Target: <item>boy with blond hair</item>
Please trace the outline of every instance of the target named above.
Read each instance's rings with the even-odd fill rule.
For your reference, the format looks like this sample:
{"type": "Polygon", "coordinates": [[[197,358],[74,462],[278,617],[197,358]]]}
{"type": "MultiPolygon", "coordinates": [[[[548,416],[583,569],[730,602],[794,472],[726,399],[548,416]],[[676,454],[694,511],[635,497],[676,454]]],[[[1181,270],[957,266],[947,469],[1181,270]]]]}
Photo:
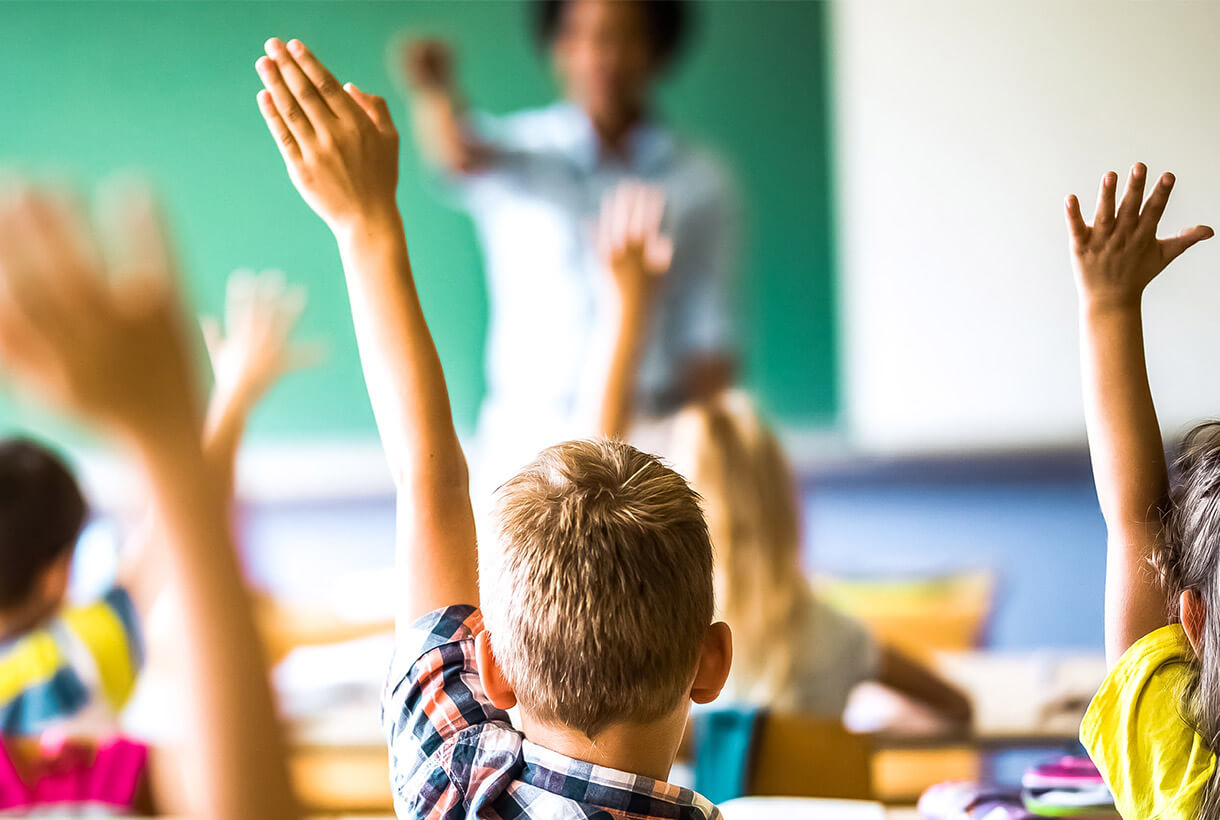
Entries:
{"type": "Polygon", "coordinates": [[[398,491],[398,639],[383,702],[383,723],[390,750],[395,805],[400,817],[512,817],[715,818],[718,810],[698,794],[666,783],[692,703],[715,700],[728,674],[732,644],[726,625],[713,622],[711,547],[697,497],[682,478],[653,458],[617,441],[578,441],[553,446],[499,489],[495,503],[493,565],[484,568],[486,624],[476,577],[477,553],[466,463],[452,423],[443,373],[418,300],[396,201],[398,137],[384,100],[338,82],[300,42],[272,39],[256,67],[265,86],[257,100],[297,189],[335,234],[341,251],[367,387],[398,491]],[[513,728],[505,710],[519,705],[523,732],[513,728]]]}

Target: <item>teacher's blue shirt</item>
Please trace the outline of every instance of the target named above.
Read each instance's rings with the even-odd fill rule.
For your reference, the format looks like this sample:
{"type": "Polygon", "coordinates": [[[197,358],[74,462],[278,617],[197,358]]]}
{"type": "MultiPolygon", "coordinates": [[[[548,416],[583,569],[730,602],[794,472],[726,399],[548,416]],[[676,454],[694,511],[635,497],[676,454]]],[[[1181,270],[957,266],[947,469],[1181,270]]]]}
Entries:
{"type": "Polygon", "coordinates": [[[586,114],[567,102],[501,117],[480,116],[475,121],[480,139],[491,147],[493,159],[485,169],[456,180],[462,203],[473,218],[484,252],[490,300],[490,320],[486,359],[488,393],[479,419],[483,446],[501,450],[502,480],[541,448],[567,437],[588,436],[603,371],[598,360],[602,341],[609,337],[609,283],[593,248],[593,226],[604,195],[626,180],[639,178],[666,191],[665,226],[675,243],[675,257],[659,294],[638,383],[638,407],[644,415],[661,414],[677,407],[685,364],[698,356],[736,354],[736,285],[739,203],[727,167],[709,151],[693,146],[654,120],[635,128],[622,155],[606,155],[586,114]]]}

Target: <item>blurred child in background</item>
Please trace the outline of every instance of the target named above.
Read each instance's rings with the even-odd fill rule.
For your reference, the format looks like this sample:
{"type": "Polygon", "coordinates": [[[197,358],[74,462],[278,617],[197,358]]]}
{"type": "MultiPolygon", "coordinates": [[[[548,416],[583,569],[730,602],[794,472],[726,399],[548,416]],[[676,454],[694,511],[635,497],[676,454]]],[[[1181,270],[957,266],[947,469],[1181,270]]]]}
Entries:
{"type": "MultiPolygon", "coordinates": [[[[64,734],[91,735],[113,731],[118,714],[134,691],[145,655],[141,625],[162,586],[161,555],[150,544],[160,537],[151,521],[146,521],[126,549],[117,583],[95,602],[82,606],[66,605],[67,586],[76,543],[89,509],[68,467],[47,449],[25,438],[0,442],[0,732],[5,736],[33,736],[52,728],[64,734]]],[[[304,362],[298,352],[288,348],[289,334],[304,305],[303,291],[286,288],[281,274],[238,271],[229,280],[226,311],[227,337],[216,320],[204,320],[204,331],[216,378],[203,445],[212,472],[226,494],[230,492],[237,448],[249,411],[282,373],[304,362]]]]}
{"type": "Polygon", "coordinates": [[[865,625],[819,601],[802,567],[802,532],[797,481],[778,440],[744,394],[735,392],[681,411],[675,423],[670,456],[703,498],[716,555],[717,601],[720,613],[737,636],[737,656],[724,696],[735,701],[836,719],[841,718],[853,689],[860,683],[874,680],[928,708],[940,718],[954,724],[968,724],[972,715],[967,697],[926,668],[872,637],[865,625]]]}
{"type": "Polygon", "coordinates": [[[28,439],[11,439],[0,443],[0,732],[5,736],[33,735],[53,726],[78,733],[107,728],[130,695],[143,659],[142,640],[131,598],[123,587],[117,586],[88,606],[64,607],[75,545],[88,512],[78,484],[65,464],[49,450],[28,439]]]}
{"type": "MultiPolygon", "coordinates": [[[[675,464],[702,496],[716,559],[716,598],[719,614],[733,629],[736,656],[723,699],[837,719],[842,717],[851,690],[861,682],[875,680],[920,703],[951,723],[969,723],[972,709],[964,695],[921,666],[890,648],[878,645],[863,625],[831,609],[816,598],[801,567],[801,525],[797,482],[779,442],[744,395],[734,391],[683,409],[675,420],[667,450],[675,464]]],[[[600,420],[602,433],[622,438],[630,427],[637,368],[650,320],[651,302],[673,254],[672,244],[662,231],[663,191],[642,183],[625,183],[605,199],[598,227],[598,246],[616,297],[611,306],[617,325],[609,353],[600,420]]]]}

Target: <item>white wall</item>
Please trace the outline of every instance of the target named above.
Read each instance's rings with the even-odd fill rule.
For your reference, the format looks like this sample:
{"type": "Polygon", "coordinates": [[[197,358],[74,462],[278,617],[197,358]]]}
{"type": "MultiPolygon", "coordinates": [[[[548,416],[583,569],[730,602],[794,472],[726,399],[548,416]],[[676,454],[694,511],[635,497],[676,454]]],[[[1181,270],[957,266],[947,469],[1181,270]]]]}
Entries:
{"type": "MultiPolygon", "coordinates": [[[[1178,187],[1162,224],[1168,232],[1198,222],[1220,225],[1220,2],[982,2],[978,0],[842,0],[833,6],[833,66],[836,102],[843,351],[847,421],[852,439],[862,448],[889,451],[1070,444],[1083,441],[1074,295],[1063,224],[1063,197],[1075,191],[1090,212],[1098,180],[1108,168],[1124,173],[1135,159],[1147,162],[1153,176],[1168,168],[1178,175],[1178,187]]],[[[1220,409],[1220,244],[1213,239],[1177,262],[1148,292],[1145,315],[1153,386],[1167,431],[1220,409]]]]}

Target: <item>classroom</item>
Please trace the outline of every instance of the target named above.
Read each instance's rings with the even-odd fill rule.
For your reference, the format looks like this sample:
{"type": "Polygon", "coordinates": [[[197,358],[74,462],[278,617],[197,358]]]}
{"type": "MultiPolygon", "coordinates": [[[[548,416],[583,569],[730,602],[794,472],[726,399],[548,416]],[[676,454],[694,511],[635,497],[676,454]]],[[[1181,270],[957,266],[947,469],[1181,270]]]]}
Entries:
{"type": "Polygon", "coordinates": [[[0,12],[0,402],[0,816],[276,818],[680,818],[684,820],[1035,820],[1042,817],[1220,820],[1220,420],[1220,381],[1209,378],[1208,352],[1220,349],[1216,244],[1220,114],[1206,112],[1220,64],[1220,4],[1201,0],[168,0],[7,0],[0,12]]]}

